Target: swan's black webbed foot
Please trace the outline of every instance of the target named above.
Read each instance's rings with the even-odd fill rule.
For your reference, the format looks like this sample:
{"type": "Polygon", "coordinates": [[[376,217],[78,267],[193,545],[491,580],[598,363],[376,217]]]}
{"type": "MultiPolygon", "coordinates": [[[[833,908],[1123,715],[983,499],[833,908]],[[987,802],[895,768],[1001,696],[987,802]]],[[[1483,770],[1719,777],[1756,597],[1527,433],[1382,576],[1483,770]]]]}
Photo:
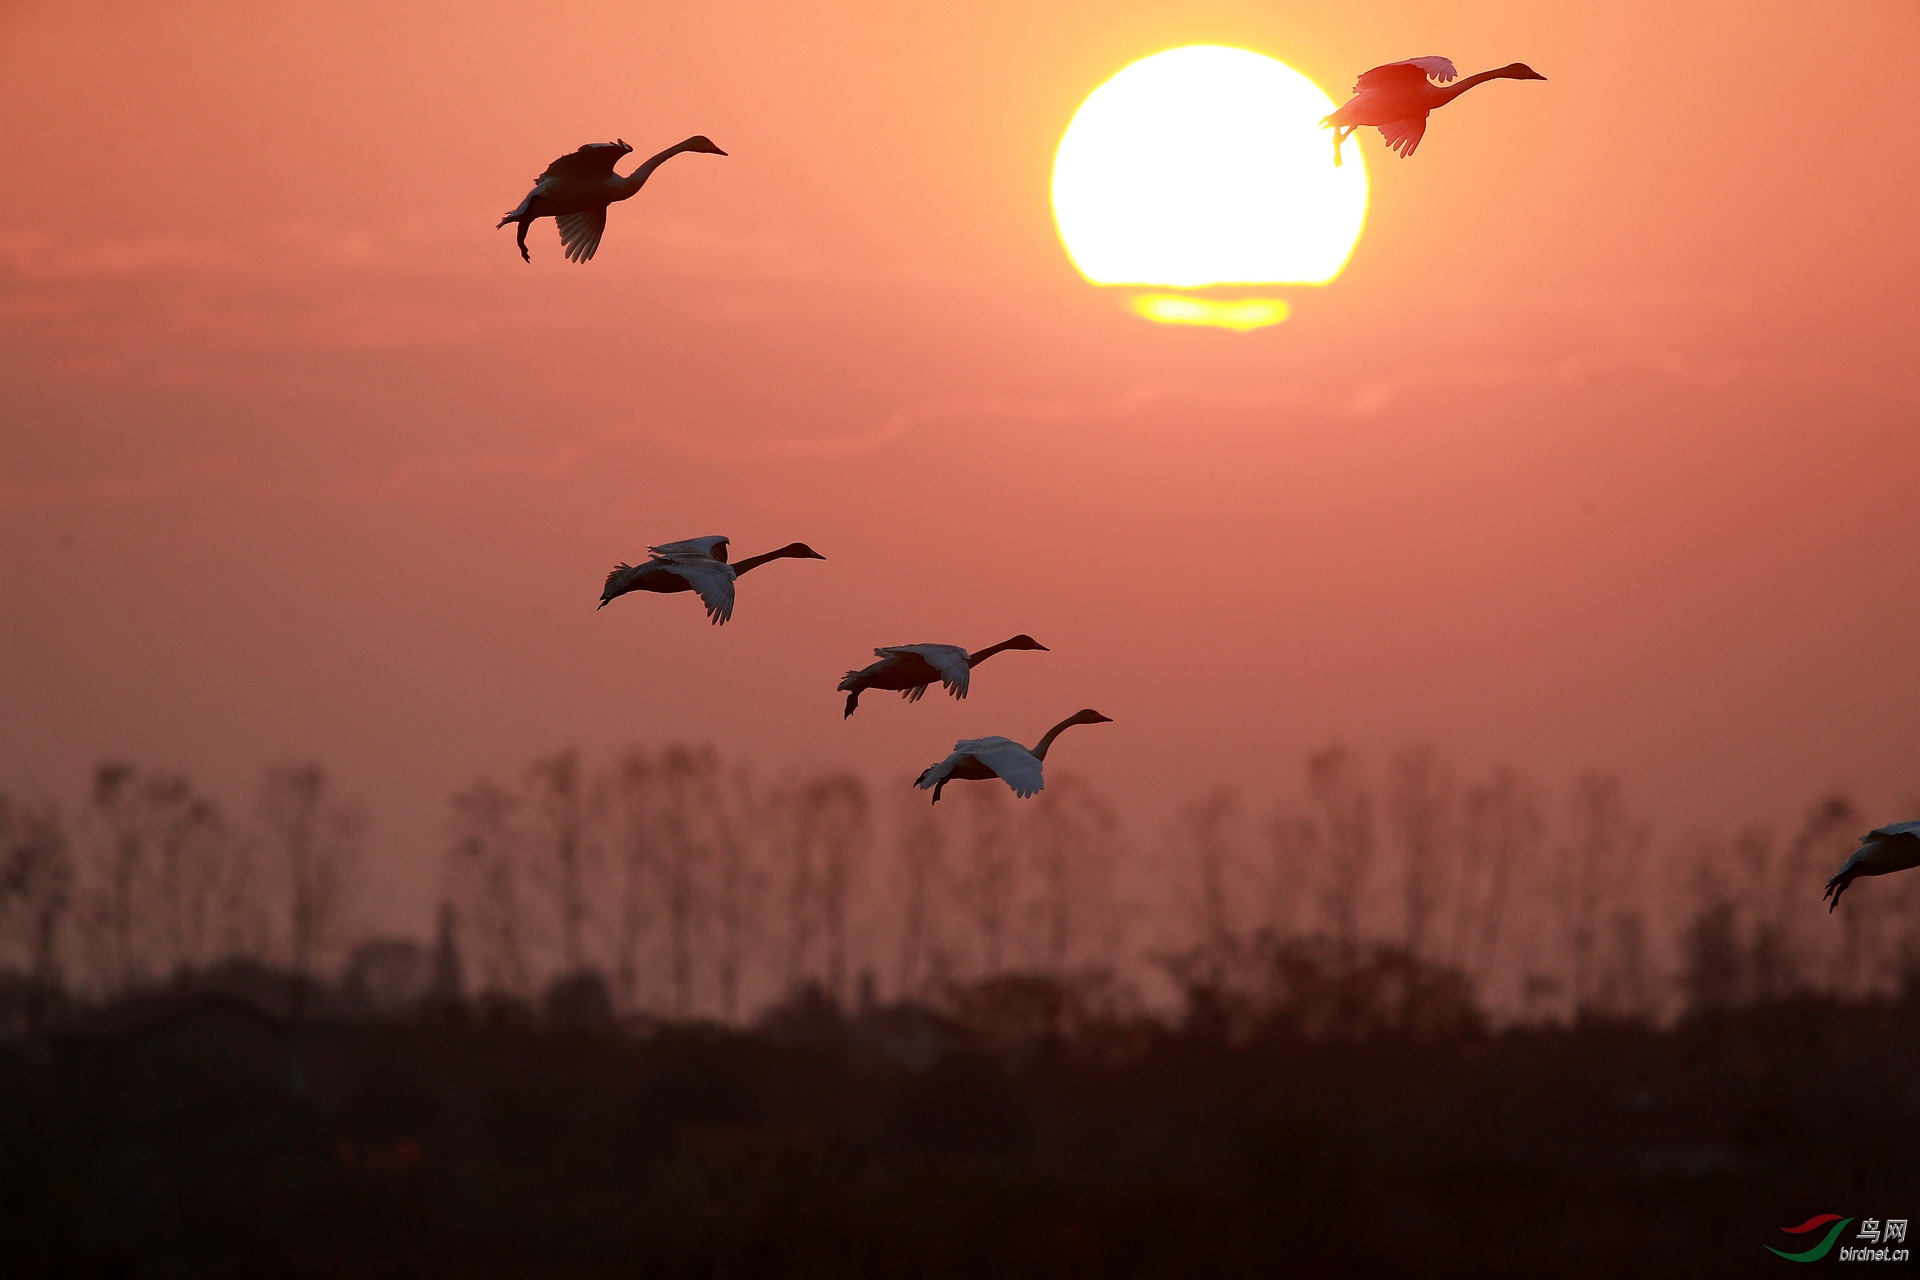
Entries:
{"type": "Polygon", "coordinates": [[[529,221],[524,219],[518,223],[517,234],[517,245],[522,255],[524,261],[530,263],[530,254],[526,242],[526,237],[529,221]]]}

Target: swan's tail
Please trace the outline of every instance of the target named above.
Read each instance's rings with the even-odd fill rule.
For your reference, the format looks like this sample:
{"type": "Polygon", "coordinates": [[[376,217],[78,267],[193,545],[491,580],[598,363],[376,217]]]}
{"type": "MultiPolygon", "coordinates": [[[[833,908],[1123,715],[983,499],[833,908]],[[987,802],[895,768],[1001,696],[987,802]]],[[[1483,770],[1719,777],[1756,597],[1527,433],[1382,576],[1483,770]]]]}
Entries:
{"type": "Polygon", "coordinates": [[[527,217],[533,196],[531,194],[513,209],[507,212],[496,226],[496,230],[510,223],[521,220],[527,217]]]}

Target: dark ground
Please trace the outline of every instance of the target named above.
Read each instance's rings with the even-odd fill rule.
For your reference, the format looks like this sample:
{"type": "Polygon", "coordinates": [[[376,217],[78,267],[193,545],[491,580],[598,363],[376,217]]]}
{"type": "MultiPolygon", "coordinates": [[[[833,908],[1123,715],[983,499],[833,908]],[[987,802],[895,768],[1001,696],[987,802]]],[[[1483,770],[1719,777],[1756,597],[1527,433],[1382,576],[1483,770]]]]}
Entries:
{"type": "Polygon", "coordinates": [[[1764,1251],[1811,1242],[1779,1230],[1827,1211],[1857,1218],[1920,1215],[1920,1003],[1779,1002],[1660,1029],[1616,1022],[1486,1034],[1467,1009],[1339,1037],[1307,1034],[1299,1010],[1254,1017],[1196,996],[1182,1025],[1096,1015],[1055,985],[1011,978],[958,996],[940,1013],[904,1005],[847,1016],[819,997],[795,1001],[747,1033],[702,1026],[614,1025],[590,998],[579,1010],[446,1006],[406,1018],[285,1017],[233,996],[201,991],[124,1003],[0,1045],[0,1270],[21,1277],[618,1277],[1737,1276],[1805,1270],[1764,1251]]]}

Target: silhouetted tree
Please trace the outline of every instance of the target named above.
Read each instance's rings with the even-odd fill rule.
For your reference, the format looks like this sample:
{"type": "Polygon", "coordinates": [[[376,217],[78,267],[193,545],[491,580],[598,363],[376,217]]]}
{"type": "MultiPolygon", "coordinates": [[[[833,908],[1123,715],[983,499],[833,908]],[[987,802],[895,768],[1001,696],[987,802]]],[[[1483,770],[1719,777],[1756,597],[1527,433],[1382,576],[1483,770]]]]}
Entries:
{"type": "Polygon", "coordinates": [[[105,945],[104,977],[109,988],[127,992],[140,984],[144,976],[144,964],[137,945],[136,930],[140,919],[139,896],[148,873],[146,835],[138,807],[135,766],[122,762],[108,762],[95,767],[90,809],[103,834],[98,850],[97,930],[105,945]]]}
{"type": "Polygon", "coordinates": [[[1361,929],[1360,912],[1370,875],[1375,847],[1372,798],[1364,786],[1359,763],[1345,747],[1337,744],[1309,754],[1307,761],[1307,794],[1317,813],[1327,871],[1323,904],[1334,935],[1345,947],[1357,946],[1361,929]]]}
{"type": "Polygon", "coordinates": [[[1456,909],[1455,944],[1450,963],[1465,970],[1481,985],[1489,981],[1497,965],[1516,866],[1536,862],[1546,828],[1537,790],[1511,769],[1501,766],[1487,782],[1471,785],[1464,795],[1461,835],[1462,858],[1456,909]]]}
{"type": "Polygon", "coordinates": [[[578,750],[569,748],[537,759],[526,770],[532,822],[526,835],[538,882],[552,900],[558,925],[562,964],[566,973],[578,973],[587,969],[586,937],[589,915],[588,856],[582,774],[578,750]]]}
{"type": "Polygon", "coordinates": [[[849,910],[856,877],[871,838],[868,796],[863,782],[851,774],[831,773],[795,783],[784,792],[790,848],[788,893],[791,939],[788,960],[788,987],[794,991],[809,981],[819,980],[835,1000],[844,1002],[849,994],[849,910]],[[819,969],[813,967],[813,952],[820,951],[819,969]]]}
{"type": "Polygon", "coordinates": [[[1276,805],[1266,825],[1269,851],[1268,873],[1268,931],[1282,942],[1308,933],[1315,923],[1310,913],[1303,910],[1309,902],[1311,887],[1320,883],[1326,875],[1326,861],[1319,825],[1294,800],[1285,798],[1276,805]]]}
{"type": "Polygon", "coordinates": [[[1734,1007],[1743,994],[1744,967],[1737,911],[1714,849],[1710,846],[1695,852],[1690,887],[1695,906],[1681,932],[1679,981],[1688,1012],[1698,1015],[1718,1014],[1734,1007]]]}
{"type": "Polygon", "coordinates": [[[1629,817],[1620,778],[1587,770],[1580,775],[1569,792],[1569,833],[1562,847],[1559,888],[1564,932],[1571,963],[1571,987],[1576,1009],[1601,1006],[1603,924],[1609,904],[1625,903],[1630,885],[1635,887],[1647,839],[1646,828],[1629,817]]]}
{"type": "Polygon", "coordinates": [[[849,916],[857,879],[871,839],[869,805],[865,783],[855,775],[842,772],[819,778],[810,787],[810,799],[822,815],[818,830],[822,843],[820,863],[821,912],[826,954],[825,977],[827,990],[843,1004],[848,999],[850,964],[849,916]]]}
{"type": "Polygon", "coordinates": [[[244,848],[229,827],[216,801],[197,793],[183,775],[148,774],[140,780],[138,791],[153,852],[152,910],[158,966],[179,981],[225,957],[244,953],[245,919],[254,892],[244,848]]]}
{"type": "Polygon", "coordinates": [[[488,778],[482,777],[451,797],[451,842],[448,853],[448,877],[454,898],[464,905],[464,923],[473,933],[483,989],[522,996],[531,992],[532,974],[530,947],[513,819],[520,806],[518,798],[488,778]]]}
{"type": "Polygon", "coordinates": [[[1452,767],[1431,743],[1419,743],[1396,752],[1391,760],[1389,814],[1401,855],[1404,911],[1404,943],[1411,956],[1422,957],[1428,953],[1430,927],[1442,893],[1442,879],[1451,863],[1454,849],[1456,784],[1452,767]]]}
{"type": "Polygon", "coordinates": [[[439,905],[436,920],[435,942],[432,955],[432,972],[429,998],[442,1007],[463,1004],[466,994],[465,972],[458,941],[458,915],[452,903],[443,899],[439,905]]]}
{"type": "Polygon", "coordinates": [[[904,996],[919,992],[932,970],[943,968],[935,899],[943,869],[943,833],[931,806],[925,803],[916,791],[897,799],[895,825],[895,857],[901,880],[899,934],[896,968],[896,989],[904,996]]]}
{"type": "Polygon", "coordinates": [[[714,749],[673,746],[661,755],[656,775],[658,840],[654,863],[657,902],[666,928],[665,944],[672,1011],[677,1017],[689,1017],[694,1007],[695,961],[709,904],[703,882],[714,852],[716,815],[721,804],[719,759],[714,749]]]}
{"type": "Polygon", "coordinates": [[[747,964],[755,952],[767,875],[756,863],[766,822],[765,804],[745,770],[737,770],[724,779],[714,793],[719,806],[713,816],[715,849],[712,865],[711,907],[715,973],[721,1018],[730,1022],[740,1017],[740,994],[747,964]]]}
{"type": "Polygon", "coordinates": [[[72,904],[75,869],[68,850],[68,839],[58,808],[50,803],[21,803],[0,794],[0,925],[7,939],[18,942],[35,993],[28,1015],[37,1027],[47,1000],[62,987],[64,975],[61,960],[62,933],[72,904]]]}
{"type": "Polygon", "coordinates": [[[647,751],[635,746],[622,755],[596,788],[596,808],[610,825],[618,906],[614,932],[614,973],[616,998],[625,1009],[638,1007],[641,947],[651,918],[651,888],[659,841],[659,794],[655,760],[647,751]]]}
{"type": "Polygon", "coordinates": [[[1119,819],[1091,785],[1076,775],[1064,772],[1053,779],[1028,810],[1022,835],[1037,878],[1037,909],[1041,924],[1040,957],[1043,970],[1058,981],[1066,976],[1087,920],[1112,914],[1111,884],[1119,819]]]}
{"type": "Polygon", "coordinates": [[[318,962],[339,939],[354,882],[367,817],[358,805],[330,799],[325,769],[316,762],[296,761],[270,767],[264,774],[259,805],[270,847],[277,855],[287,894],[288,961],[294,980],[294,1002],[298,1012],[318,962]]]}
{"type": "Polygon", "coordinates": [[[957,802],[953,811],[964,829],[956,871],[958,896],[977,946],[978,976],[993,977],[1004,971],[1006,946],[1015,910],[1019,856],[1012,837],[1008,793],[999,783],[973,783],[948,790],[947,802],[957,802]]]}
{"type": "Polygon", "coordinates": [[[1198,948],[1199,979],[1218,987],[1234,950],[1236,923],[1231,904],[1237,896],[1236,883],[1244,856],[1240,834],[1241,808],[1238,791],[1223,785],[1186,804],[1177,812],[1168,837],[1173,866],[1183,868],[1191,878],[1189,901],[1198,948]]]}

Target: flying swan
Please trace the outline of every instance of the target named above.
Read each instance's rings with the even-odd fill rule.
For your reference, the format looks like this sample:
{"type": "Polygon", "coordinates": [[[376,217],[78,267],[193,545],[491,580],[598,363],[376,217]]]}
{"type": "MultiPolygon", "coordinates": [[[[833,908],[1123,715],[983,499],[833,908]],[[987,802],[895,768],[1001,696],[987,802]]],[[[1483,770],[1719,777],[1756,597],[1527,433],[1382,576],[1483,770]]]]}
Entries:
{"type": "Polygon", "coordinates": [[[1362,126],[1378,126],[1390,149],[1407,158],[1413,154],[1423,136],[1429,112],[1445,105],[1476,85],[1498,78],[1541,80],[1547,79],[1521,62],[1479,73],[1443,89],[1432,81],[1448,84],[1458,76],[1454,64],[1445,57],[1431,56],[1414,58],[1374,68],[1359,76],[1351,99],[1321,121],[1322,127],[1334,129],[1335,164],[1342,164],[1341,145],[1345,138],[1362,126]]]}
{"type": "Polygon", "coordinates": [[[799,541],[731,565],[727,563],[728,537],[710,536],[649,547],[649,560],[635,567],[621,562],[606,578],[600,603],[601,608],[618,596],[634,590],[667,593],[697,591],[713,624],[720,625],[728,621],[734,608],[734,579],[763,564],[779,558],[826,558],[799,541]]]}
{"type": "Polygon", "coordinates": [[[1064,720],[1049,730],[1035,747],[1030,750],[1006,738],[995,736],[957,742],[953,753],[944,760],[926,769],[912,784],[921,789],[933,789],[932,803],[938,803],[944,786],[954,780],[989,780],[999,777],[1021,798],[1029,798],[1044,788],[1042,769],[1047,752],[1058,735],[1074,725],[1110,722],[1110,718],[1090,709],[1085,709],[1064,720]]]}
{"type": "Polygon", "coordinates": [[[727,155],[705,136],[694,136],[649,158],[624,178],[612,172],[615,164],[634,149],[623,140],[585,145],[555,160],[535,179],[533,188],[517,208],[505,214],[496,228],[518,223],[516,242],[524,260],[531,262],[526,243],[527,228],[536,218],[555,217],[566,259],[583,263],[593,258],[605,230],[608,205],[634,196],[661,163],[682,152],[727,155]]]}
{"type": "Polygon", "coordinates": [[[940,644],[918,644],[878,648],[872,652],[882,660],[865,668],[849,671],[837,688],[849,694],[842,719],[854,714],[860,693],[868,689],[899,691],[910,702],[918,701],[932,683],[939,682],[947,688],[955,699],[964,699],[968,694],[970,669],[1003,650],[1048,650],[1028,635],[1021,634],[972,654],[959,646],[940,644]]]}
{"type": "Polygon", "coordinates": [[[1826,885],[1825,898],[1830,901],[1829,913],[1837,906],[1842,894],[1854,879],[1863,876],[1877,876],[1920,866],[1920,821],[1909,821],[1886,825],[1860,837],[1860,845],[1826,885]]]}

